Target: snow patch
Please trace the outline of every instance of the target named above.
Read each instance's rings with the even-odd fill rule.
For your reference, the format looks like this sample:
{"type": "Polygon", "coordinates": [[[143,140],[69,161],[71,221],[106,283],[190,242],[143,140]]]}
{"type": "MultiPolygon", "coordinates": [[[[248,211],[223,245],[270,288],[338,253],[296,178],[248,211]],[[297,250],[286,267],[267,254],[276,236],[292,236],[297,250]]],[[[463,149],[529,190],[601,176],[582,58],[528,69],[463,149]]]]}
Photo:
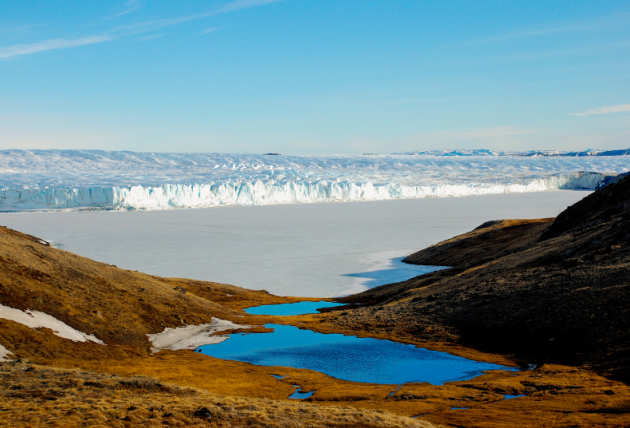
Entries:
{"type": "Polygon", "coordinates": [[[8,360],[12,359],[8,356],[13,354],[10,351],[0,344],[0,362],[10,361],[8,360]]]}
{"type": "Polygon", "coordinates": [[[215,336],[214,334],[223,331],[250,328],[248,325],[241,325],[225,320],[213,317],[211,323],[198,325],[190,325],[182,327],[172,328],[166,328],[162,333],[148,334],[147,335],[152,345],[152,352],[158,352],[163,349],[174,350],[196,349],[198,347],[204,345],[221,343],[226,340],[228,336],[215,336]]]}
{"type": "Polygon", "coordinates": [[[98,344],[105,345],[105,343],[93,335],[85,333],[75,329],[50,315],[39,311],[35,311],[28,309],[24,311],[6,306],[0,304],[0,318],[10,320],[34,329],[39,328],[48,328],[52,330],[55,335],[67,339],[78,342],[85,342],[90,341],[98,344]]]}

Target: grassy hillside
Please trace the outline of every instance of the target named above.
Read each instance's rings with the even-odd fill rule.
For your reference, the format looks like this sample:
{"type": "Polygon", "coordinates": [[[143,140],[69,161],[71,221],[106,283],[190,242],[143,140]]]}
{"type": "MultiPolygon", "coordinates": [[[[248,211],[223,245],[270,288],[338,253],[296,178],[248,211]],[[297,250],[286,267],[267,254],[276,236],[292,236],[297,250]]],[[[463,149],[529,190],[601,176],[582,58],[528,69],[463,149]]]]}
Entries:
{"type": "Polygon", "coordinates": [[[500,220],[487,222],[469,232],[444,241],[408,256],[402,261],[412,264],[425,265],[448,266],[458,268],[464,268],[479,265],[508,254],[520,251],[530,246],[540,238],[541,233],[547,229],[553,222],[553,218],[546,219],[500,220]]]}
{"type": "Polygon", "coordinates": [[[41,311],[84,333],[94,335],[105,343],[77,342],[60,337],[47,328],[34,329],[0,316],[0,344],[10,352],[8,361],[0,363],[0,426],[75,426],[79,425],[126,426],[134,425],[223,426],[407,426],[430,427],[429,423],[375,410],[350,408],[338,399],[325,406],[287,400],[294,389],[292,382],[307,386],[310,382],[322,389],[335,381],[321,374],[291,369],[280,369],[287,376],[287,382],[281,382],[270,375],[279,369],[218,360],[190,351],[164,351],[152,355],[146,334],[186,325],[208,323],[215,317],[253,326],[253,331],[260,330],[265,317],[248,316],[241,309],[252,305],[291,302],[297,299],[273,296],[264,291],[252,291],[229,285],[207,282],[157,277],[117,268],[53,248],[38,238],[0,227],[0,305],[16,309],[41,311]]]}
{"type": "Polygon", "coordinates": [[[295,299],[277,297],[261,291],[252,291],[230,285],[190,280],[162,278],[122,269],[53,248],[40,239],[5,228],[0,227],[0,304],[14,308],[42,311],[85,333],[95,335],[109,346],[101,346],[90,343],[72,343],[72,346],[58,347],[54,336],[23,327],[11,321],[0,319],[0,343],[8,343],[11,351],[20,357],[32,357],[37,355],[60,356],[65,353],[74,356],[78,351],[87,359],[126,354],[148,354],[150,348],[146,334],[159,332],[168,327],[208,323],[215,317],[242,323],[243,315],[239,309],[254,304],[287,302],[295,299]]]}
{"type": "Polygon", "coordinates": [[[513,221],[490,224],[412,255],[407,259],[416,263],[453,265],[453,269],[442,271],[397,284],[373,289],[344,300],[362,306],[350,312],[351,316],[335,315],[335,322],[341,325],[361,325],[375,331],[392,330],[403,336],[413,336],[439,340],[449,340],[487,351],[508,354],[520,361],[533,363],[552,362],[593,367],[600,373],[630,382],[630,176],[595,192],[566,210],[553,222],[541,220],[531,222],[513,221]]]}

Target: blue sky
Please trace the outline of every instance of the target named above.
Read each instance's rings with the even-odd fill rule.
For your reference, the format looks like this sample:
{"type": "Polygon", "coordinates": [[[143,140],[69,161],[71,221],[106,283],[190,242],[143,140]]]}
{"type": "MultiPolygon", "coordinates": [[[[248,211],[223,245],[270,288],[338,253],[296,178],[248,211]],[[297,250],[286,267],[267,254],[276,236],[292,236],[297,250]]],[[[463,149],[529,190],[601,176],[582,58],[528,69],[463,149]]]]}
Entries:
{"type": "Polygon", "coordinates": [[[630,3],[626,1],[476,1],[350,0],[231,0],[191,1],[126,0],[102,2],[58,0],[0,1],[0,148],[95,148],[112,150],[224,152],[351,153],[488,147],[500,150],[612,148],[630,147],[630,3]]]}

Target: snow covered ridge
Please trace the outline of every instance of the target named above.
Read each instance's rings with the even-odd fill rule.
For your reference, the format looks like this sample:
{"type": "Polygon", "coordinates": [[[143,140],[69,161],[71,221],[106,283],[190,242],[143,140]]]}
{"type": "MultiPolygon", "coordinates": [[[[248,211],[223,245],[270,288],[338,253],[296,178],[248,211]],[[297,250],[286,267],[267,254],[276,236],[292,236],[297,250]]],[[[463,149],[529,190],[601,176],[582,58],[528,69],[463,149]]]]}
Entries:
{"type": "Polygon", "coordinates": [[[176,208],[199,208],[229,205],[259,205],[328,202],[338,202],[459,196],[542,191],[558,189],[594,189],[608,176],[630,171],[630,156],[545,156],[485,155],[476,152],[472,155],[441,156],[422,154],[339,156],[279,156],[224,154],[192,154],[41,150],[35,151],[0,151],[0,211],[67,209],[158,210],[176,208]]]}
{"type": "Polygon", "coordinates": [[[429,151],[407,152],[403,154],[412,155],[452,156],[523,156],[532,157],[543,156],[556,157],[560,156],[565,157],[602,156],[623,156],[630,155],[630,149],[608,150],[599,150],[589,149],[582,151],[569,151],[547,150],[533,150],[521,152],[499,152],[486,149],[473,149],[470,150],[436,151],[429,151]]]}
{"type": "MultiPolygon", "coordinates": [[[[92,335],[84,333],[75,329],[61,321],[44,312],[28,310],[24,311],[6,306],[0,304],[0,318],[7,319],[34,329],[39,328],[48,328],[52,330],[54,334],[60,337],[78,342],[86,342],[88,341],[104,345],[104,342],[92,335]]],[[[3,352],[0,352],[1,357],[3,352]]]]}

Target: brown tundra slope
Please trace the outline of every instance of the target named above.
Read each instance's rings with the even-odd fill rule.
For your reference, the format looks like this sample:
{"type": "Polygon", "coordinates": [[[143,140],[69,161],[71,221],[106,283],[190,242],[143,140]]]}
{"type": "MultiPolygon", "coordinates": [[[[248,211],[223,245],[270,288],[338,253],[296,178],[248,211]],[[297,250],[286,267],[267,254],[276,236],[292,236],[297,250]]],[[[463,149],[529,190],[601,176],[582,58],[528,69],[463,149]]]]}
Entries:
{"type": "MultiPolygon", "coordinates": [[[[53,248],[38,238],[0,226],[0,427],[45,426],[249,426],[290,427],[307,426],[430,427],[429,423],[402,416],[410,411],[391,410],[398,413],[377,411],[380,403],[374,403],[369,410],[352,408],[344,398],[354,386],[308,370],[266,367],[214,359],[189,350],[152,352],[146,335],[185,325],[210,323],[215,317],[247,325],[260,332],[264,318],[246,315],[241,308],[254,305],[289,302],[297,300],[218,283],[157,277],[101,263],[53,248]],[[60,337],[47,328],[30,328],[3,315],[7,308],[41,311],[86,334],[94,335],[105,343],[79,342],[60,337]],[[336,396],[322,405],[287,399],[295,390],[293,384],[310,385],[322,392],[340,390],[336,396]],[[274,379],[273,373],[282,373],[287,380],[274,379]]],[[[391,387],[364,387],[366,396],[385,397],[391,387]]]]}
{"type": "Polygon", "coordinates": [[[360,328],[376,333],[386,331],[400,337],[415,337],[430,341],[446,341],[511,356],[522,363],[541,363],[550,362],[589,367],[606,376],[628,382],[630,378],[630,175],[593,193],[564,211],[552,222],[548,220],[490,222],[471,232],[448,240],[409,256],[406,261],[425,264],[450,265],[454,268],[395,284],[379,287],[344,300],[359,307],[341,314],[337,311],[327,314],[332,323],[347,328],[360,328]]]}

